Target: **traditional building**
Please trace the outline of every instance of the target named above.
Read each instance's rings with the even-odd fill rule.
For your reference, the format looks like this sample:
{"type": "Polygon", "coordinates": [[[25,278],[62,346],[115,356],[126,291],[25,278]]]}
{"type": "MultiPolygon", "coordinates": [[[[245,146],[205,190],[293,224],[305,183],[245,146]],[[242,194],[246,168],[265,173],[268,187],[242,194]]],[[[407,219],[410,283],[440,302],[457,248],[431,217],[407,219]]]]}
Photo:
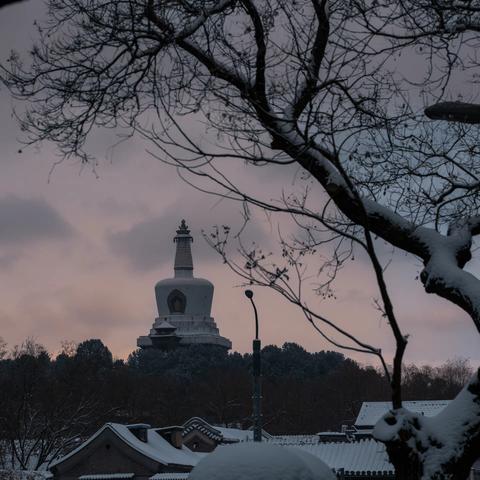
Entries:
{"type": "MultiPolygon", "coordinates": [[[[193,417],[183,424],[182,429],[183,444],[191,450],[197,452],[211,452],[218,446],[232,444],[242,442],[253,441],[253,429],[246,430],[237,428],[224,427],[210,424],[203,419],[198,417],[193,417]]],[[[273,437],[262,429],[262,439],[265,441],[271,440],[273,437]]]]}
{"type": "MultiPolygon", "coordinates": [[[[374,402],[363,402],[354,425],[355,430],[354,434],[357,439],[362,434],[371,436],[375,425],[392,407],[391,401],[376,401],[374,402]]],[[[423,400],[419,401],[403,401],[403,407],[412,412],[420,414],[429,417],[433,417],[442,411],[450,402],[449,400],[423,400]]]]}
{"type": "Polygon", "coordinates": [[[327,464],[336,474],[339,480],[392,480],[395,478],[394,467],[390,462],[384,445],[372,439],[359,440],[361,441],[346,442],[320,443],[316,445],[296,445],[291,448],[299,448],[312,454],[327,464]]]}
{"type": "Polygon", "coordinates": [[[230,340],[221,336],[214,320],[211,316],[211,311],[214,289],[213,284],[208,280],[194,277],[191,247],[193,239],[184,219],[181,224],[174,239],[176,247],[174,266],[174,277],[159,281],[155,286],[155,292],[158,315],[148,336],[142,336],[137,339],[137,345],[142,348],[156,348],[166,350],[189,345],[213,345],[228,349],[232,348],[230,340]]]}
{"type": "Polygon", "coordinates": [[[395,479],[394,467],[390,462],[384,445],[371,438],[358,440],[342,432],[338,437],[331,432],[322,432],[315,435],[289,435],[273,436],[265,441],[289,448],[297,448],[312,454],[317,457],[330,467],[336,475],[338,480],[391,480],[395,479]]]}
{"type": "MultiPolygon", "coordinates": [[[[219,447],[225,448],[237,444],[253,442],[253,431],[212,425],[199,417],[193,417],[180,426],[153,428],[144,424],[124,425],[108,423],[77,448],[52,463],[50,469],[55,480],[116,480],[120,479],[143,480],[185,480],[198,462],[219,447]]],[[[384,445],[372,439],[357,441],[329,442],[319,442],[319,435],[292,435],[274,436],[262,431],[262,442],[281,446],[291,451],[298,449],[311,454],[325,463],[336,475],[338,480],[394,480],[394,468],[389,462],[384,445]]]]}
{"type": "Polygon", "coordinates": [[[109,480],[118,479],[147,480],[158,474],[167,474],[164,478],[172,478],[183,473],[188,473],[202,457],[182,445],[181,427],[171,427],[164,429],[156,429],[144,424],[123,425],[115,423],[107,423],[99,430],[77,448],[52,463],[49,468],[55,480],[109,480]]]}

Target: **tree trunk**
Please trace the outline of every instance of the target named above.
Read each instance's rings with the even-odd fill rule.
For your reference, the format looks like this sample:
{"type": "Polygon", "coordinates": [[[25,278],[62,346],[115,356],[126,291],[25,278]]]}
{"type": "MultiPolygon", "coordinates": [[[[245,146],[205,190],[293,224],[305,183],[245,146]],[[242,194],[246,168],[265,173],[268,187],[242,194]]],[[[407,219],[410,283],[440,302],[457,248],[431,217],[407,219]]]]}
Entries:
{"type": "Polygon", "coordinates": [[[473,463],[480,457],[480,368],[470,381],[453,401],[434,417],[427,417],[402,408],[390,411],[375,425],[374,437],[385,444],[391,462],[395,468],[397,480],[467,480],[473,463]]]}
{"type": "Polygon", "coordinates": [[[423,471],[421,462],[417,455],[414,455],[404,442],[394,442],[386,444],[386,446],[390,461],[393,465],[395,469],[395,480],[420,480],[422,476],[423,471]]]}

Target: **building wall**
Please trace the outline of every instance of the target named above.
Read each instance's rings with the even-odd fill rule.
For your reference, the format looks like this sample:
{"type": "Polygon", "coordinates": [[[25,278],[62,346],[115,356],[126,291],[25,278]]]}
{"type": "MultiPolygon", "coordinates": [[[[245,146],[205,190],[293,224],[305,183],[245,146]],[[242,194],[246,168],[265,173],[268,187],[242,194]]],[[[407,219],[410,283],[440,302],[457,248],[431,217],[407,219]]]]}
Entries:
{"type": "Polygon", "coordinates": [[[345,474],[341,472],[337,472],[337,479],[340,480],[395,480],[395,474],[377,474],[376,472],[368,473],[370,472],[365,472],[362,474],[355,475],[345,474]]]}
{"type": "Polygon", "coordinates": [[[53,468],[54,480],[78,480],[79,476],[91,474],[118,473],[135,473],[134,480],[147,480],[156,473],[171,472],[188,472],[191,468],[187,466],[171,466],[163,465],[141,454],[124,443],[110,431],[106,430],[95,440],[71,457],[65,461],[53,468]]]}
{"type": "Polygon", "coordinates": [[[194,430],[187,434],[183,439],[183,444],[191,450],[197,452],[211,452],[217,447],[217,443],[200,432],[194,430]]]}

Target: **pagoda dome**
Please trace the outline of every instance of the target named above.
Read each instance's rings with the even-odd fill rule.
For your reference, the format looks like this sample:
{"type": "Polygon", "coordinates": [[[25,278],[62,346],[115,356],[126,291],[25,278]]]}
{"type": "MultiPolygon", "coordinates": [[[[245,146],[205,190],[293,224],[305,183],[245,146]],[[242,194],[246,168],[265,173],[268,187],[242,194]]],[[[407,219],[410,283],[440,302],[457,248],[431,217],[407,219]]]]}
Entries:
{"type": "Polygon", "coordinates": [[[201,278],[195,278],[175,277],[158,281],[155,286],[155,294],[159,318],[175,314],[188,315],[197,315],[210,317],[213,298],[214,288],[213,284],[208,280],[201,278]]]}
{"type": "Polygon", "coordinates": [[[194,278],[193,273],[193,263],[191,249],[191,243],[194,241],[184,219],[176,232],[177,234],[173,240],[176,245],[176,249],[174,267],[174,277],[157,282],[155,286],[155,294],[159,318],[171,315],[198,316],[210,317],[214,287],[212,283],[206,279],[194,278]]]}

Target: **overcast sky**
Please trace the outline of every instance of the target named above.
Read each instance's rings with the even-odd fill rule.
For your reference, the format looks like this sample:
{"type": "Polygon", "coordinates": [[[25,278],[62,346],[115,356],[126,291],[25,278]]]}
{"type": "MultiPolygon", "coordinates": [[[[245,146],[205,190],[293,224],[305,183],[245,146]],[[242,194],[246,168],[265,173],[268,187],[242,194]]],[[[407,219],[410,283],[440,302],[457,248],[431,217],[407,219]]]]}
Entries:
{"type": "MultiPolygon", "coordinates": [[[[89,338],[101,338],[117,356],[125,358],[136,346],[136,338],[147,333],[155,317],[154,283],[173,274],[174,246],[172,238],[181,219],[185,218],[195,238],[193,246],[195,275],[208,278],[215,286],[213,314],[222,334],[231,339],[235,350],[243,352],[250,350],[253,327],[252,312],[237,279],[206,244],[199,233],[215,224],[241,224],[241,206],[204,195],[181,182],[175,171],[149,156],[141,142],[135,139],[109,152],[108,147],[116,141],[112,132],[94,140],[100,161],[96,174],[74,162],[61,163],[49,174],[58,158],[52,145],[25,149],[18,142],[20,131],[11,115],[12,102],[4,88],[0,92],[1,110],[0,155],[0,335],[12,346],[31,336],[55,353],[63,340],[80,341],[89,338]]],[[[425,293],[417,277],[421,265],[410,256],[395,255],[387,273],[396,309],[404,330],[411,335],[405,362],[438,363],[456,356],[469,357],[474,365],[480,360],[480,338],[468,317],[453,305],[425,293]]],[[[388,327],[371,304],[376,291],[369,265],[360,261],[341,271],[336,286],[337,300],[310,299],[318,310],[384,350],[389,361],[393,345],[388,327]]],[[[261,335],[264,344],[282,344],[288,341],[298,342],[310,351],[330,348],[309,326],[298,311],[273,293],[256,289],[255,293],[261,319],[261,335]]],[[[34,37],[33,22],[43,16],[40,0],[31,0],[0,10],[1,60],[5,60],[11,47],[24,52],[34,37]]],[[[279,174],[273,171],[256,172],[254,188],[276,195],[299,173],[292,169],[279,174]]],[[[246,236],[269,248],[275,246],[276,226],[257,213],[249,228],[246,236]]],[[[250,171],[240,168],[238,178],[253,179],[250,171]]],[[[356,356],[362,362],[370,362],[366,356],[356,356]]]]}

